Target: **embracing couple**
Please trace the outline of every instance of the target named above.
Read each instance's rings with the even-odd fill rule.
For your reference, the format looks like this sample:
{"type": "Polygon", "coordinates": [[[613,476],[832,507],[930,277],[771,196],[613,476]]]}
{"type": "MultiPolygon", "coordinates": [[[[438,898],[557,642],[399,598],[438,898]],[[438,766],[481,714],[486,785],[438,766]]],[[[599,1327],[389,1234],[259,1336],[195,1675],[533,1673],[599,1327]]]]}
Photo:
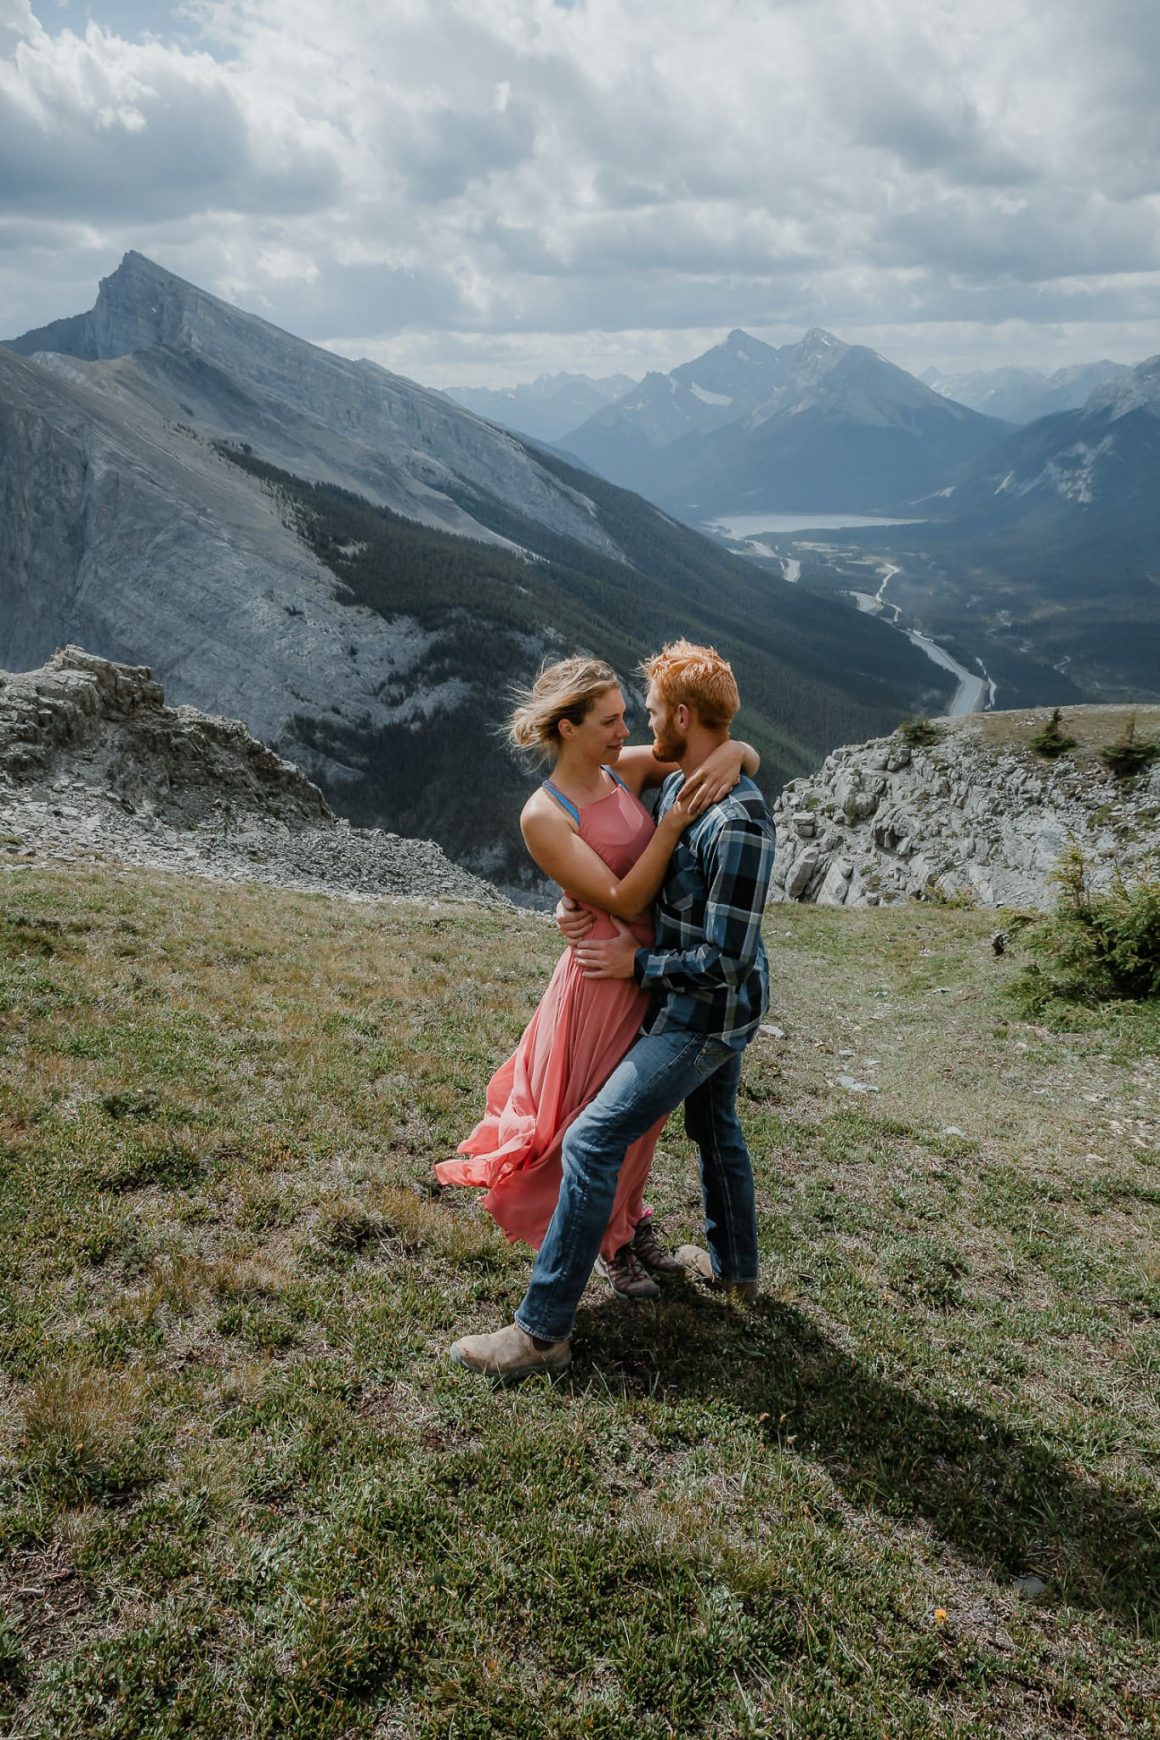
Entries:
{"type": "Polygon", "coordinates": [[[742,1056],[768,1004],[768,970],[759,930],[775,852],[768,807],[751,777],[759,765],[754,750],[728,737],[740,701],[731,668],[713,649],[680,641],[643,664],[653,747],[626,748],[625,702],[614,671],[601,661],[573,658],[547,667],[512,715],[510,738],[552,760],[552,774],[526,804],[520,823],[532,858],[566,893],[557,918],[569,944],[516,1051],[489,1083],[485,1117],[459,1150],[469,1158],[436,1166],[441,1183],[488,1186],[484,1204],[511,1239],[521,1239],[538,1251],[530,1282],[512,1324],[494,1333],[464,1337],[450,1350],[456,1362],[486,1377],[507,1381],[568,1368],[574,1315],[594,1264],[623,1298],[657,1297],[659,1290],[648,1272],[690,1270],[716,1286],[748,1296],[757,1291],[758,1248],[752,1167],[735,1108],[742,1056]],[[699,1148],[707,1251],[691,1246],[670,1257],[656,1236],[643,1195],[655,1146],[668,1114],[683,1101],[686,1131],[699,1148]],[[655,826],[639,794],[657,783],[661,785],[655,826]]]}

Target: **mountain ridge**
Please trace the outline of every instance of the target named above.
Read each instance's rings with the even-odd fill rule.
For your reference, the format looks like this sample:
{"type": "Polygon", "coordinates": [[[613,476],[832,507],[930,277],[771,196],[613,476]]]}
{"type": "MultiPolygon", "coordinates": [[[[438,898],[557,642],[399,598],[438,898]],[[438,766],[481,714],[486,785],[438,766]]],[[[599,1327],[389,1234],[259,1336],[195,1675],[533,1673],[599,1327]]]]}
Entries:
{"type": "Polygon", "coordinates": [[[1129,366],[1102,359],[1091,363],[1064,366],[1050,373],[1040,369],[1013,367],[957,373],[940,371],[932,366],[918,377],[934,390],[973,409],[1021,426],[1062,410],[1079,409],[1097,385],[1128,372],[1129,366]]]}

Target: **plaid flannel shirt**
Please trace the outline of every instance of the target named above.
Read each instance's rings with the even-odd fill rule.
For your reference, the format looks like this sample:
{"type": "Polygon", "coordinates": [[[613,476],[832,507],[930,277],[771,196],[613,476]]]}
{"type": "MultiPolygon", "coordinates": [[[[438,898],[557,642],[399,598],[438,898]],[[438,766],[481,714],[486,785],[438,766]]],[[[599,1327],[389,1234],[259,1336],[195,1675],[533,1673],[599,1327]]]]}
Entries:
{"type": "MultiPolygon", "coordinates": [[[[760,930],[773,865],[775,845],[772,819],[759,789],[745,776],[734,790],[693,822],[679,839],[654,911],[655,944],[637,950],[633,976],[653,997],[642,1030],[653,1033],[681,1029],[716,1037],[739,1049],[749,1041],[768,1005],[768,967],[760,930]]],[[[684,781],[679,772],[664,782],[657,815],[666,813],[684,781]]]]}

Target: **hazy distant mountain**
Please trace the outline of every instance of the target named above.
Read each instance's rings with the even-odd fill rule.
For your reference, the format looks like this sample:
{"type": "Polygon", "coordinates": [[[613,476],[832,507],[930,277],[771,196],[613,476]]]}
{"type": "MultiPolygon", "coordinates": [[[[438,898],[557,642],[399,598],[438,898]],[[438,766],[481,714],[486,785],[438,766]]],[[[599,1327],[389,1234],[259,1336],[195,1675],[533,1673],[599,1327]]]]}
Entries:
{"type": "Polygon", "coordinates": [[[502,426],[542,441],[555,442],[605,405],[631,391],[636,382],[623,373],[595,379],[579,373],[542,374],[532,382],[509,388],[456,387],[445,389],[447,395],[458,404],[502,426]]]}
{"type": "Polygon", "coordinates": [[[714,430],[736,420],[765,401],[786,379],[780,352],[737,329],[722,342],[700,357],[665,374],[650,371],[633,391],[597,412],[559,444],[614,481],[648,494],[661,488],[665,465],[659,453],[689,434],[714,430]]]}
{"type": "Polygon", "coordinates": [[[965,520],[1008,526],[1033,520],[1038,530],[1071,540],[1096,530],[1119,548],[1140,547],[1154,563],[1160,550],[1160,355],[1094,388],[1081,408],[1045,417],[1014,433],[982,463],[970,469],[947,500],[947,510],[957,524],[965,520]]]}
{"type": "Polygon", "coordinates": [[[108,657],[154,665],[172,698],[238,717],[317,778],[340,810],[360,820],[437,838],[460,859],[502,877],[524,859],[515,820],[530,777],[505,752],[495,730],[512,679],[526,679],[544,655],[582,648],[602,652],[628,677],[642,654],[678,632],[715,641],[735,657],[747,704],[743,725],[762,749],[771,789],[837,742],[874,735],[922,700],[935,707],[948,690],[929,662],[884,625],[780,582],[679,525],[643,501],[529,447],[432,390],[309,345],[130,254],[102,286],[94,309],[0,347],[0,666],[29,669],[70,640],[108,657]]]}
{"type": "Polygon", "coordinates": [[[1128,366],[1105,360],[1066,367],[1049,374],[1042,370],[1014,367],[949,374],[933,368],[924,371],[920,379],[940,394],[987,415],[1017,424],[1025,424],[1056,412],[1080,408],[1095,388],[1129,372],[1128,366]]]}
{"type": "Polygon", "coordinates": [[[993,447],[1005,432],[1003,426],[945,398],[866,347],[848,345],[827,332],[814,328],[796,344],[773,348],[738,330],[703,356],[666,375],[649,375],[636,392],[596,415],[561,443],[597,470],[648,495],[684,517],[699,520],[736,512],[862,510],[909,504],[947,483],[960,465],[993,447]]]}

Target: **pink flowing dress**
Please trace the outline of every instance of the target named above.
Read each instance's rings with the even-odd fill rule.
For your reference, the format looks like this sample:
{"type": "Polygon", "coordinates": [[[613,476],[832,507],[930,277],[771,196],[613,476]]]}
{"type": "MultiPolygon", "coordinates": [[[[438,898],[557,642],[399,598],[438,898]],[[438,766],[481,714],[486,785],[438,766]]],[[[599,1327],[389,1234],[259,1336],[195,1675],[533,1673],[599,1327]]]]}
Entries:
{"type": "MultiPolygon", "coordinates": [[[[513,1053],[488,1083],[485,1116],[457,1151],[468,1158],[437,1163],[434,1171],[441,1184],[486,1186],[484,1205],[508,1237],[539,1249],[555,1208],[562,1176],[561,1145],[567,1128],[600,1089],[638,1036],[648,996],[631,980],[585,980],[570,948],[565,949],[536,1011],[513,1053]]],[[[618,782],[608,795],[579,809],[579,833],[619,878],[632,867],[652,836],[655,826],[640,800],[618,782]]],[[[601,1253],[608,1258],[630,1239],[644,1212],[643,1194],[657,1141],[665,1121],[663,1117],[627,1151],[601,1253]]],[[[596,913],[593,937],[615,936],[615,927],[608,915],[596,913]]],[[[631,925],[641,945],[653,942],[652,923],[647,918],[631,925]]]]}

